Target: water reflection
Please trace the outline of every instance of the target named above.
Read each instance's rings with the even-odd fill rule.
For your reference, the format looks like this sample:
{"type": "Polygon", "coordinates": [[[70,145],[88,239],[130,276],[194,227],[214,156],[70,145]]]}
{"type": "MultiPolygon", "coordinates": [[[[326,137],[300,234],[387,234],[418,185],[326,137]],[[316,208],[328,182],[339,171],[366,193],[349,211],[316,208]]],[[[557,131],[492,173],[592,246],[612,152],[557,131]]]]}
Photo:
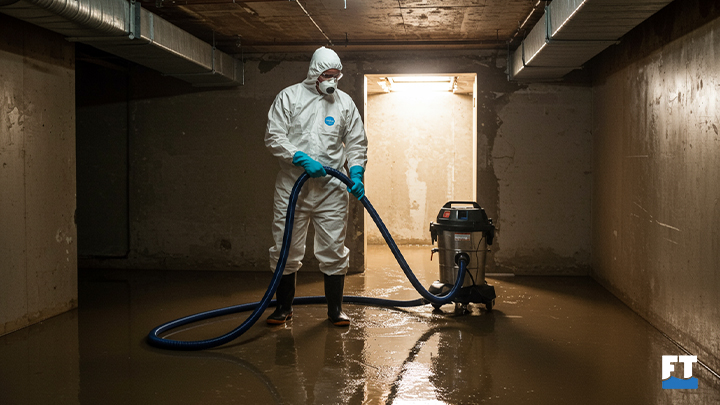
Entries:
{"type": "MultiPolygon", "coordinates": [[[[238,340],[218,348],[201,352],[171,352],[147,346],[145,334],[160,323],[201,311],[258,300],[267,286],[270,274],[139,272],[97,272],[82,277],[80,309],[0,338],[0,404],[213,404],[401,404],[405,403],[474,404],[483,402],[604,404],[608,403],[701,404],[720,403],[720,385],[715,377],[697,366],[692,374],[700,380],[700,390],[661,390],[660,356],[677,352],[677,347],[589,278],[535,277],[493,280],[499,299],[492,313],[473,306],[468,314],[457,313],[452,303],[434,311],[430,305],[401,309],[347,305],[347,311],[354,321],[349,329],[337,328],[328,323],[325,305],[299,306],[289,326],[273,327],[257,324],[238,340]]],[[[348,294],[404,299],[417,298],[408,285],[380,272],[349,276],[348,294]]],[[[236,327],[248,314],[237,314],[177,333],[173,338],[200,339],[218,335],[236,327]]],[[[305,274],[298,283],[298,295],[321,295],[323,290],[321,275],[305,274]]],[[[423,284],[434,276],[430,265],[423,284]]],[[[421,260],[429,260],[423,250],[421,260]]]]}

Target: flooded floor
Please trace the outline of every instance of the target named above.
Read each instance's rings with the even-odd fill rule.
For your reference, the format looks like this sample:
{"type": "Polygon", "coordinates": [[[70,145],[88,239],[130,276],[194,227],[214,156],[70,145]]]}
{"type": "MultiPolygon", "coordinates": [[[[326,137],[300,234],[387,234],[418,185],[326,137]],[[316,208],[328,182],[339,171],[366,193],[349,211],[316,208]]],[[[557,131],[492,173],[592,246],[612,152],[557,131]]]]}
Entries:
{"type": "MultiPolygon", "coordinates": [[[[499,297],[492,312],[471,304],[468,312],[458,311],[452,303],[435,310],[431,305],[402,309],[344,305],[353,322],[349,328],[333,327],[326,319],[325,305],[296,306],[294,318],[287,326],[267,326],[263,319],[237,340],[220,347],[199,352],[174,352],[149,347],[144,339],[152,327],[193,313],[261,300],[272,273],[127,271],[81,270],[78,309],[0,338],[0,404],[481,404],[720,404],[720,380],[696,363],[692,375],[700,380],[698,390],[662,390],[661,385],[661,356],[684,354],[659,332],[588,277],[487,277],[499,297]]],[[[345,294],[406,300],[418,297],[385,246],[370,248],[367,273],[347,276],[345,294]]],[[[247,317],[247,313],[228,316],[173,332],[172,339],[206,339],[231,331],[247,317]]],[[[402,247],[403,253],[423,285],[428,286],[437,278],[437,262],[429,262],[429,247],[402,247]]],[[[297,296],[323,295],[322,275],[303,268],[299,276],[297,296]]]]}

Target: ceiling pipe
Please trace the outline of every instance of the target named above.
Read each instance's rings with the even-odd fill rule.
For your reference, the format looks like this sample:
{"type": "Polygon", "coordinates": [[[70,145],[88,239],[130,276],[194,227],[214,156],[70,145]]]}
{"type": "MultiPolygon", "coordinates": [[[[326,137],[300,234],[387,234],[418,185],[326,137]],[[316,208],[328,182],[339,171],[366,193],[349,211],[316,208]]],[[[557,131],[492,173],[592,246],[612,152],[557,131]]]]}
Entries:
{"type": "Polygon", "coordinates": [[[311,16],[308,12],[302,5],[299,0],[295,0],[295,1],[305,14],[315,26],[323,36],[327,39],[329,47],[330,46],[334,46],[334,45],[331,40],[320,27],[311,16]]]}
{"type": "Polygon", "coordinates": [[[164,75],[176,77],[197,86],[242,86],[243,68],[241,62],[173,25],[160,17],[142,8],[139,1],[113,0],[0,0],[0,12],[53,31],[67,37],[69,41],[87,44],[112,54],[158,71],[164,75]]]}

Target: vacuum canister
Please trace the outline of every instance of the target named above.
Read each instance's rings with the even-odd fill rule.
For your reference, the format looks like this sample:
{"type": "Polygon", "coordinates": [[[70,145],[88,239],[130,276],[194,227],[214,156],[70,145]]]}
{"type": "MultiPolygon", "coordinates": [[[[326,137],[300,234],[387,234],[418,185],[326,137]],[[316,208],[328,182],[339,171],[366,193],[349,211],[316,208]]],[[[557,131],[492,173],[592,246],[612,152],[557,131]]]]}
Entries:
{"type": "Polygon", "coordinates": [[[430,229],[433,245],[437,240],[438,248],[432,250],[438,253],[440,261],[439,267],[440,283],[446,285],[455,285],[459,269],[455,259],[457,254],[464,252],[470,257],[470,261],[466,268],[466,273],[462,288],[485,284],[485,266],[487,246],[492,244],[495,230],[492,220],[487,216],[484,210],[475,202],[451,201],[444,204],[437,217],[437,223],[431,222],[430,229]]]}

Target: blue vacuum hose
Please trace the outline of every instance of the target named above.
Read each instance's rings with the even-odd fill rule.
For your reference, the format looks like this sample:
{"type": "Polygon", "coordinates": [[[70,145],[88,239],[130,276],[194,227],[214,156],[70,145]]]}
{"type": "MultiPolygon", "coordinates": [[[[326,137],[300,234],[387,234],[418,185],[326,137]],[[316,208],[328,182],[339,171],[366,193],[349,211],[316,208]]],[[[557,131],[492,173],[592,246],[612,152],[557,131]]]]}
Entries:
{"type": "MultiPolygon", "coordinates": [[[[310,177],[304,172],[297,180],[291,192],[288,205],[282,246],[276,268],[267,291],[259,302],[237,305],[199,313],[174,320],[154,328],[148,335],[148,343],[154,347],[173,350],[202,350],[212,348],[229,342],[239,337],[257,322],[268,306],[277,303],[272,298],[283,274],[290,248],[296,203],[302,186],[310,177]],[[240,326],[224,335],[206,340],[192,341],[182,341],[163,338],[159,336],[170,330],[189,324],[217,317],[252,310],[251,314],[240,326]]],[[[429,304],[442,305],[451,301],[460,289],[464,279],[467,263],[464,259],[459,260],[459,271],[457,280],[452,289],[445,295],[437,296],[425,289],[412,272],[386,227],[365,195],[360,200],[380,231],[401,268],[413,286],[423,298],[407,301],[402,301],[356,296],[344,296],[342,302],[367,305],[395,307],[408,307],[429,304]]],[[[315,296],[311,297],[298,297],[293,300],[293,305],[312,304],[323,304],[327,302],[325,296],[315,296]]],[[[350,188],[355,183],[339,171],[329,167],[324,167],[328,174],[337,178],[350,188]]]]}

